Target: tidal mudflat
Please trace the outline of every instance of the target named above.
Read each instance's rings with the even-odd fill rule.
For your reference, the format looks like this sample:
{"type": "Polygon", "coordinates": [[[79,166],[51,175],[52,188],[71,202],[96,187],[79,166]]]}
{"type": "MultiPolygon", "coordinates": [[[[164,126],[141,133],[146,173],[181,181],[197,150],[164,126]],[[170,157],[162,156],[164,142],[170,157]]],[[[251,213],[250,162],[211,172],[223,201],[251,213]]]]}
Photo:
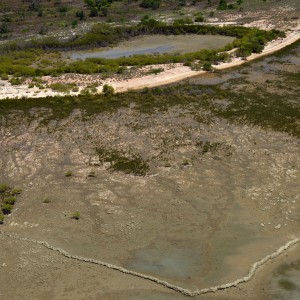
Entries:
{"type": "MultiPolygon", "coordinates": [[[[192,289],[208,287],[233,281],[245,275],[252,263],[273,252],[288,241],[299,236],[300,211],[299,186],[300,147],[299,138],[299,87],[297,83],[299,72],[299,46],[294,46],[290,50],[231,71],[208,75],[216,78],[215,85],[207,85],[203,76],[189,82],[154,90],[147,90],[114,96],[109,100],[113,109],[102,110],[108,100],[100,96],[88,108],[86,103],[71,100],[42,102],[38,100],[18,100],[9,108],[1,106],[0,133],[0,182],[22,188],[23,192],[12,214],[6,217],[0,230],[47,242],[72,254],[104,261],[159,278],[180,286],[192,289]],[[76,211],[80,213],[79,221],[71,217],[76,211]]],[[[0,282],[1,295],[8,299],[71,299],[182,299],[186,297],[152,282],[95,265],[69,259],[40,245],[11,239],[1,235],[0,252],[0,282]]],[[[291,267],[282,272],[277,270],[287,256],[297,262],[300,258],[296,249],[292,249],[276,263],[269,264],[249,283],[211,295],[196,296],[200,299],[239,299],[246,294],[248,299],[270,299],[278,289],[289,299],[298,295],[297,268],[291,267]]]]}

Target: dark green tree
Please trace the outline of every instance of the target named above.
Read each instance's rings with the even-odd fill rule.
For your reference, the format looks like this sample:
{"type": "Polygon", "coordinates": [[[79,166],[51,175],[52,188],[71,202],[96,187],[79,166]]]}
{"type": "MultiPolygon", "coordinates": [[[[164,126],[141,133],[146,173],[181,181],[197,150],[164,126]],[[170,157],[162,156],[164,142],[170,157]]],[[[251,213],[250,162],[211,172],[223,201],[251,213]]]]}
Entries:
{"type": "Polygon", "coordinates": [[[220,0],[217,8],[219,10],[226,10],[228,7],[227,1],[225,0],[220,0]]]}

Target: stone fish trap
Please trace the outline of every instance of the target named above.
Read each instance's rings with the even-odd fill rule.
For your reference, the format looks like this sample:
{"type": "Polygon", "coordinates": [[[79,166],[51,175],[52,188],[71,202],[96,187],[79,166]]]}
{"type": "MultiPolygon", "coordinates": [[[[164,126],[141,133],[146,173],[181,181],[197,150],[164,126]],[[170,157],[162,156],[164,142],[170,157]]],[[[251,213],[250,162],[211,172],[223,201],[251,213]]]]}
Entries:
{"type": "Polygon", "coordinates": [[[62,249],[54,247],[45,241],[41,241],[18,236],[19,235],[4,232],[0,232],[0,235],[17,240],[29,242],[42,245],[48,249],[55,251],[64,256],[68,258],[74,259],[79,261],[91,263],[100,265],[110,269],[117,270],[117,271],[144,279],[149,280],[165,287],[171,289],[184,295],[191,297],[207,293],[212,293],[233,287],[235,287],[241,283],[249,282],[254,276],[258,269],[269,261],[274,259],[293,246],[300,243],[300,237],[291,240],[279,248],[274,252],[268,255],[256,262],[251,265],[247,275],[233,282],[228,283],[215,286],[207,288],[195,290],[194,291],[178,286],[172,284],[168,282],[155,277],[140,273],[115,265],[105,262],[89,258],[73,255],[69,253],[62,249]]]}

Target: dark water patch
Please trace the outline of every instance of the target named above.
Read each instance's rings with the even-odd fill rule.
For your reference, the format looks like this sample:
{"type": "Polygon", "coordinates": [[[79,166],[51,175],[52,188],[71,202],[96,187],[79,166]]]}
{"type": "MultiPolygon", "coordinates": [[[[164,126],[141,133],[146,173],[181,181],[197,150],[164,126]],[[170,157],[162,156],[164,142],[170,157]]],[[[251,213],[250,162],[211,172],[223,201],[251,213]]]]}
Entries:
{"type": "Polygon", "coordinates": [[[291,281],[287,279],[280,279],[278,283],[280,287],[286,290],[288,290],[293,291],[291,290],[296,290],[297,287],[296,284],[295,284],[291,281]]]}
{"type": "Polygon", "coordinates": [[[183,243],[179,243],[182,245],[175,247],[167,243],[163,243],[162,247],[158,247],[154,245],[137,251],[134,256],[133,260],[128,264],[128,267],[135,270],[152,274],[155,274],[159,276],[175,278],[180,278],[187,279],[191,276],[199,272],[199,268],[201,264],[201,249],[198,247],[183,247],[183,243]]]}
{"type": "Polygon", "coordinates": [[[175,50],[175,47],[171,45],[161,45],[163,46],[153,47],[143,47],[136,49],[129,50],[113,49],[110,50],[91,53],[82,53],[70,55],[72,59],[77,59],[96,58],[102,58],[111,59],[123,57],[129,57],[134,55],[153,54],[160,54],[167,53],[171,52],[175,50]]]}
{"type": "Polygon", "coordinates": [[[273,276],[270,281],[271,285],[270,284],[271,293],[282,299],[296,300],[300,299],[300,260],[296,260],[291,262],[282,264],[273,271],[273,276]]]}

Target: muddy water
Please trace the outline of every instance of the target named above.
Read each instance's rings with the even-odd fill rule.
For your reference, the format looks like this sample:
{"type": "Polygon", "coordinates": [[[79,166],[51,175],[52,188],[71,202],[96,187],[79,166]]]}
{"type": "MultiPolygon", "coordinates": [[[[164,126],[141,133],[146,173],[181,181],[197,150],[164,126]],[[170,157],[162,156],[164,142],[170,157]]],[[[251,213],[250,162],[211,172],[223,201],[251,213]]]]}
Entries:
{"type": "Polygon", "coordinates": [[[83,52],[73,53],[70,57],[73,59],[100,58],[105,58],[110,59],[141,54],[151,54],[174,53],[185,53],[198,51],[204,49],[217,49],[223,47],[234,40],[234,38],[230,37],[211,35],[172,35],[168,36],[162,35],[151,35],[149,36],[145,36],[133,38],[128,41],[118,44],[117,46],[107,50],[102,50],[90,52],[83,52]]]}
{"type": "Polygon", "coordinates": [[[270,295],[271,295],[276,299],[283,299],[296,300],[300,299],[300,266],[299,253],[295,253],[292,257],[287,258],[288,262],[284,262],[275,268],[270,276],[268,276],[268,280],[266,283],[270,295]]]}

